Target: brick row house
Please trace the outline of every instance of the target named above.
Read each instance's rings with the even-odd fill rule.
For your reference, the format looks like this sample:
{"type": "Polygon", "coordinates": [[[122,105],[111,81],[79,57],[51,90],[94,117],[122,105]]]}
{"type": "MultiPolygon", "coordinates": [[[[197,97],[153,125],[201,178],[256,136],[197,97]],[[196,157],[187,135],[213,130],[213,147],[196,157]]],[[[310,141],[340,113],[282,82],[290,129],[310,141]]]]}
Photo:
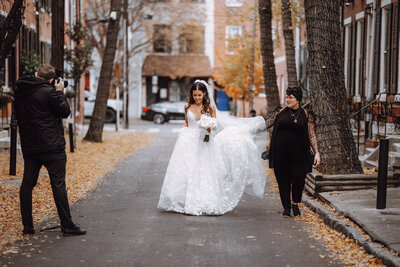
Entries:
{"type": "Polygon", "coordinates": [[[148,22],[148,34],[152,37],[152,41],[148,48],[147,52],[143,59],[143,63],[141,71],[142,75],[142,106],[150,105],[157,102],[164,101],[185,101],[188,96],[189,89],[195,79],[203,79],[208,81],[212,75],[213,40],[209,38],[213,30],[211,26],[210,15],[207,8],[210,1],[200,0],[195,1],[179,0],[172,0],[170,1],[159,1],[151,6],[152,20],[148,22]]]}
{"type": "MultiPolygon", "coordinates": [[[[22,58],[26,53],[31,60],[34,54],[37,56],[40,63],[50,63],[51,57],[51,0],[26,0],[24,4],[25,8],[23,18],[23,22],[16,40],[8,56],[5,60],[4,66],[0,73],[1,91],[6,94],[10,92],[10,88],[17,79],[22,76],[22,58]]],[[[67,29],[78,19],[83,10],[83,0],[65,0],[65,29],[67,29]]],[[[3,101],[2,97],[0,112],[0,129],[5,129],[9,127],[11,114],[11,100],[3,101]]],[[[0,5],[0,15],[4,20],[12,6],[12,1],[2,1],[0,5]]],[[[65,39],[65,47],[71,47],[73,44],[66,34],[65,39]]],[[[64,69],[68,71],[70,67],[65,63],[64,69]]]]}
{"type": "Polygon", "coordinates": [[[346,0],[343,4],[343,45],[345,84],[349,99],[353,104],[353,109],[359,109],[375,99],[379,96],[379,101],[369,109],[370,116],[360,118],[365,122],[366,136],[370,138],[382,133],[389,134],[399,134],[400,114],[399,108],[400,94],[400,83],[399,74],[400,70],[399,51],[399,42],[400,4],[398,0],[356,0],[352,1],[346,0]],[[372,120],[372,127],[368,127],[367,120],[372,120]]]}

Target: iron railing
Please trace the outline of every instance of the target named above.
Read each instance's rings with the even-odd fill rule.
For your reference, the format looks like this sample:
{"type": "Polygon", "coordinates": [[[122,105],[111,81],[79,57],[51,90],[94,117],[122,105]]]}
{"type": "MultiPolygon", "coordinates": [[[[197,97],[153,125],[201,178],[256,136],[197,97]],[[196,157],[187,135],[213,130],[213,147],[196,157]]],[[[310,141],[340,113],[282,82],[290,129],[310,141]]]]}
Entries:
{"type": "Polygon", "coordinates": [[[362,98],[360,102],[352,103],[350,104],[351,110],[351,115],[352,129],[357,132],[356,135],[358,153],[365,151],[360,151],[361,144],[364,148],[367,141],[372,140],[376,142],[381,137],[385,138],[389,135],[400,134],[400,95],[392,93],[379,93],[373,101],[367,101],[362,98]],[[361,141],[362,133],[364,133],[364,137],[361,141]]]}

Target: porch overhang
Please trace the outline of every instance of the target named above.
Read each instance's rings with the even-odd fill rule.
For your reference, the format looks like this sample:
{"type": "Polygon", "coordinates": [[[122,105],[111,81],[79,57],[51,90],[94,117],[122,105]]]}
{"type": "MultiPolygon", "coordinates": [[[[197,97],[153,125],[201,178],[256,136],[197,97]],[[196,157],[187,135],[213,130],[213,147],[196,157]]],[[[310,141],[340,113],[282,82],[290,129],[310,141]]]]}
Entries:
{"type": "Polygon", "coordinates": [[[154,55],[150,55],[145,58],[142,70],[142,76],[153,76],[153,75],[165,77],[169,77],[174,80],[179,79],[185,77],[195,78],[196,77],[211,77],[213,73],[209,60],[207,56],[188,55],[164,56],[154,55]]]}

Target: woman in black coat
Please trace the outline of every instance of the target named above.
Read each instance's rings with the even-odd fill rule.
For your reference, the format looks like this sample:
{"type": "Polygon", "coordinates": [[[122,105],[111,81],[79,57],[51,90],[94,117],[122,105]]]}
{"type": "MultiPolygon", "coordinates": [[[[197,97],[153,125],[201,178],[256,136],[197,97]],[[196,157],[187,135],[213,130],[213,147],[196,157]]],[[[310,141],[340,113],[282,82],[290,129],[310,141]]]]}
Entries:
{"type": "Polygon", "coordinates": [[[317,166],[320,164],[320,156],[315,131],[315,125],[312,117],[305,110],[300,107],[300,102],[302,99],[302,91],[299,87],[291,88],[289,87],[286,92],[287,96],[286,100],[287,106],[275,112],[266,122],[267,128],[274,126],[270,142],[269,159],[269,167],[273,168],[278,183],[280,196],[284,210],[282,214],[285,217],[290,217],[291,208],[295,217],[301,215],[298,205],[301,201],[303,189],[304,189],[306,173],[312,172],[312,165],[317,166]],[[310,150],[311,146],[315,156],[313,156],[310,150]]]}

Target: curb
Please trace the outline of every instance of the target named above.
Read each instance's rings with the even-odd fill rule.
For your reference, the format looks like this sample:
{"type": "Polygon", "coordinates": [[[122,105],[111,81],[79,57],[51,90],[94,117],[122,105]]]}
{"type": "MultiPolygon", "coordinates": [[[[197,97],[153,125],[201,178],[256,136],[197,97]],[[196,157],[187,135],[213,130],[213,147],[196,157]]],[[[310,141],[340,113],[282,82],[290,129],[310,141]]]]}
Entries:
{"type": "Polygon", "coordinates": [[[363,247],[367,252],[372,254],[378,258],[382,259],[384,264],[390,266],[400,267],[400,259],[394,255],[385,248],[380,247],[378,243],[370,242],[370,239],[367,239],[362,236],[359,230],[358,230],[349,224],[344,220],[337,218],[334,212],[328,210],[322,205],[308,196],[303,193],[303,198],[302,202],[314,212],[320,215],[326,225],[342,233],[346,236],[356,241],[356,243],[363,247]]]}

